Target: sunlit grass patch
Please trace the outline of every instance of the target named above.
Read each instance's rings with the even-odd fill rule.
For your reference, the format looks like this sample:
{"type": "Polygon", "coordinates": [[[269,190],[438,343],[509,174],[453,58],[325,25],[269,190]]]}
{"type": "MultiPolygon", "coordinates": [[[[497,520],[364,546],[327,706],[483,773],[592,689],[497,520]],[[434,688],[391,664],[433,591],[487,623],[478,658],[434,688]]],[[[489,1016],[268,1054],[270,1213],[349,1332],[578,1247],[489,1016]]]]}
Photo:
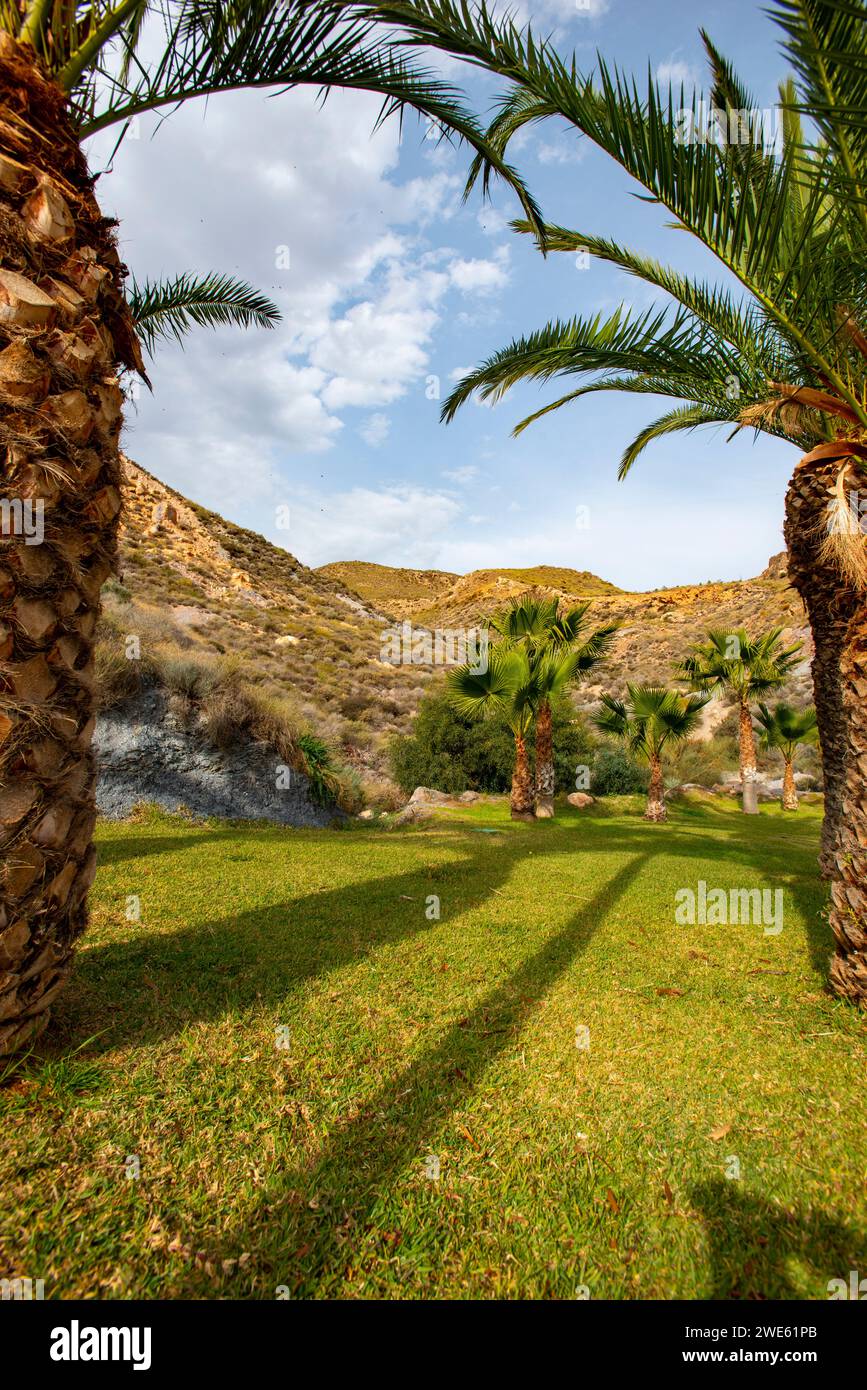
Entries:
{"type": "Polygon", "coordinates": [[[46,1279],[46,1296],[274,1297],[279,1286],[297,1297],[572,1297],[585,1286],[594,1297],[827,1297],[827,1282],[864,1263],[864,1019],[824,993],[830,942],[815,861],[820,820],[813,806],[787,817],[771,805],[747,819],[729,801],[688,798],[673,806],[668,826],[644,824],[641,798],[610,799],[585,812],[562,808],[556,821],[516,826],[496,803],[440,813],[432,823],[396,831],[380,821],[337,832],[200,824],[148,814],[134,823],[102,825],[92,927],[48,1038],[0,1092],[11,1121],[0,1130],[0,1245],[12,1274],[46,1279]],[[760,925],[676,925],[675,893],[702,880],[721,887],[783,890],[784,930],[767,936],[760,925]],[[139,900],[140,921],[126,920],[131,897],[139,900]]]}

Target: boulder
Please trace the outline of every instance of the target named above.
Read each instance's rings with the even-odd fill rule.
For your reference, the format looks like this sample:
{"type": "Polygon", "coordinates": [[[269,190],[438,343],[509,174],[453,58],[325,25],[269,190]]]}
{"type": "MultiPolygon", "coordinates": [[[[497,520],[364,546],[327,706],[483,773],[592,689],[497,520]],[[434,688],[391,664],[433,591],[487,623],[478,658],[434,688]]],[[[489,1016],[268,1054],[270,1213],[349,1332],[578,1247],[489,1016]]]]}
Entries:
{"type": "Polygon", "coordinates": [[[374,815],[374,811],[368,808],[359,812],[359,819],[363,819],[368,820],[373,819],[374,815]]]}
{"type": "Polygon", "coordinates": [[[460,795],[458,799],[461,803],[472,804],[480,800],[479,793],[471,790],[467,790],[460,795]]]}
{"type": "Polygon", "coordinates": [[[583,792],[572,792],[567,797],[567,803],[579,809],[585,808],[595,803],[595,798],[590,794],[583,792]]]}
{"type": "Polygon", "coordinates": [[[410,803],[391,820],[391,826],[399,826],[421,822],[429,818],[433,814],[427,805],[420,803],[412,804],[410,803]]]}
{"type": "Polygon", "coordinates": [[[435,789],[420,786],[415,789],[410,798],[408,805],[440,805],[449,803],[454,799],[447,794],[435,789]]]}
{"type": "Polygon", "coordinates": [[[711,795],[715,789],[702,784],[692,783],[684,783],[671,788],[666,788],[664,795],[666,801],[676,800],[688,793],[700,793],[706,795],[711,795]]]}

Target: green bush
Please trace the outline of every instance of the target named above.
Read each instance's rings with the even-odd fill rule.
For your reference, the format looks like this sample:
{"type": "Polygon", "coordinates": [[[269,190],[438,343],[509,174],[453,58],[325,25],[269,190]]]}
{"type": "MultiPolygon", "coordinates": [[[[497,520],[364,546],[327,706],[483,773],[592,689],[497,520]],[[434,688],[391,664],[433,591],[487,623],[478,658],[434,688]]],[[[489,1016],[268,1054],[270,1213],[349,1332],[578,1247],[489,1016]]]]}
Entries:
{"type": "Polygon", "coordinates": [[[648,769],[619,748],[601,748],[596,753],[592,766],[590,791],[595,796],[632,794],[646,791],[649,780],[648,769]]]}
{"type": "MultiPolygon", "coordinates": [[[[469,789],[482,792],[502,793],[510,789],[514,759],[514,739],[503,716],[495,715],[483,720],[474,720],[455,712],[443,690],[428,694],[422,699],[411,735],[393,737],[387,749],[391,776],[406,795],[421,784],[455,795],[469,789]]],[[[554,757],[558,791],[574,791],[576,767],[591,760],[593,741],[583,721],[568,698],[562,698],[552,706],[554,757]]],[[[532,737],[528,740],[532,757],[532,737]]]]}

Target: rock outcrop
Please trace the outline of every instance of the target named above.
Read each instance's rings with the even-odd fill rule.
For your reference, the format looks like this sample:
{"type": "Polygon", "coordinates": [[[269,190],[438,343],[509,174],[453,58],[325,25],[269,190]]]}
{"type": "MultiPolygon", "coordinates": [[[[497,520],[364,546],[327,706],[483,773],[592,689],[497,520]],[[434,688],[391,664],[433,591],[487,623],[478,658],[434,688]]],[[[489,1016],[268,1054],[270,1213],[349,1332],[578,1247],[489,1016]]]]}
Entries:
{"type": "Polygon", "coordinates": [[[184,808],[196,815],[235,819],[263,819],[289,826],[326,826],[343,815],[338,809],[319,806],[311,797],[308,779],[293,769],[278,774],[279,755],[259,744],[242,744],[225,751],[208,745],[194,726],[188,726],[173,710],[164,691],[154,686],[120,707],[99,714],[94,740],[99,770],[97,800],[100,813],[111,818],[125,818],[138,803],[154,803],[173,813],[184,808]]]}

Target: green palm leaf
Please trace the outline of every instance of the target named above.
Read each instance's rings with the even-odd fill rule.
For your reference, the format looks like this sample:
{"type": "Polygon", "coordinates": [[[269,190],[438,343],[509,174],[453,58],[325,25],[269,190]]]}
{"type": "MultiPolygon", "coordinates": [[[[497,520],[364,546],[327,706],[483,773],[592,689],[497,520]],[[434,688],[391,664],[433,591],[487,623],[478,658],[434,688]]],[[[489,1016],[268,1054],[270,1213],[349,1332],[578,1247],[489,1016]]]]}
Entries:
{"type": "Polygon", "coordinates": [[[133,279],[126,293],[138,334],[144,349],[152,356],[158,341],[172,339],[180,343],[194,325],[214,327],[231,324],[245,328],[250,327],[273,328],[282,316],[274,303],[241,280],[214,274],[199,276],[185,273],[169,281],[146,281],[140,285],[133,279]]]}

